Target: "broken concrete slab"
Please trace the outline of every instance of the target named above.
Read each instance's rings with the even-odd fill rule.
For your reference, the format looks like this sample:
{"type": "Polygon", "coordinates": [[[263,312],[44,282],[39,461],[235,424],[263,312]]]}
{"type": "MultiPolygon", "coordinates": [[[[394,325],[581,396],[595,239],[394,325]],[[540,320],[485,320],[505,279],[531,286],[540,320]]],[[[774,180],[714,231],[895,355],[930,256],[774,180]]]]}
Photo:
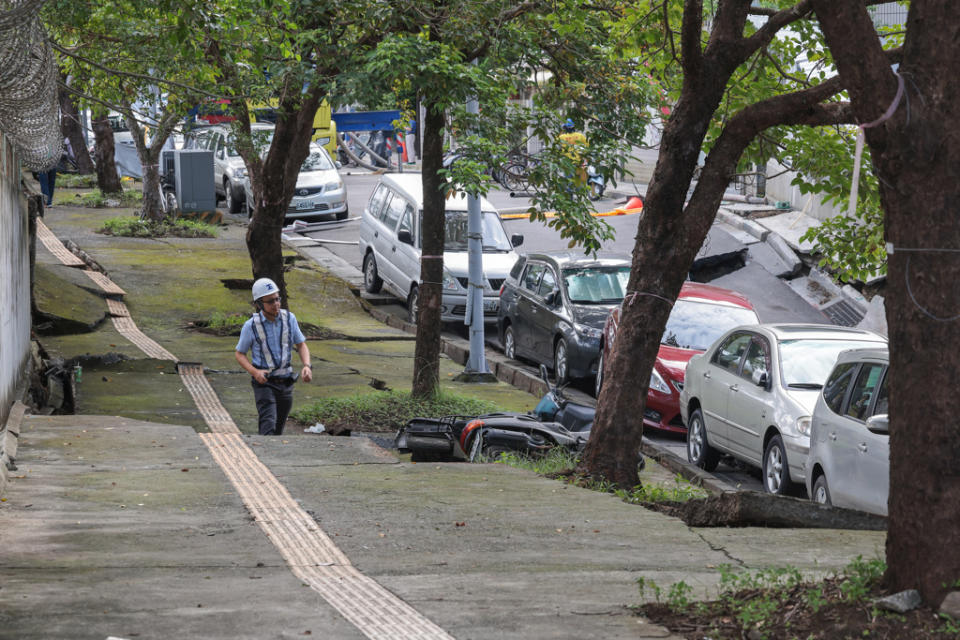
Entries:
{"type": "Polygon", "coordinates": [[[960,620],[960,591],[951,591],[945,598],[941,604],[939,611],[942,614],[950,616],[956,620],[960,620]]]}
{"type": "Polygon", "coordinates": [[[785,278],[795,274],[795,269],[799,269],[799,264],[795,265],[786,263],[775,249],[767,241],[754,244],[748,247],[748,253],[750,260],[754,261],[759,264],[771,274],[779,278],[785,278]]]}
{"type": "Polygon", "coordinates": [[[798,274],[802,266],[802,262],[790,246],[779,234],[771,232],[767,237],[765,242],[773,249],[790,270],[789,276],[798,274]]]}
{"type": "Polygon", "coordinates": [[[825,505],[803,499],[750,491],[726,493],[718,497],[687,501],[679,510],[678,514],[688,526],[701,527],[728,526],[754,526],[800,528],[850,529],[874,531],[886,530],[887,518],[873,514],[825,505]]]}
{"type": "Polygon", "coordinates": [[[760,239],[746,231],[736,226],[723,221],[719,216],[713,226],[724,231],[736,240],[748,246],[760,242],[760,239]]]}
{"type": "Polygon", "coordinates": [[[819,311],[792,289],[792,285],[796,280],[785,281],[771,274],[760,264],[752,263],[736,271],[711,281],[710,284],[732,289],[746,295],[753,305],[761,322],[796,322],[829,323],[825,315],[819,311]]]}
{"type": "Polygon", "coordinates": [[[874,600],[874,605],[881,609],[902,614],[915,609],[922,604],[922,598],[918,590],[913,589],[903,591],[881,598],[874,600]]]}
{"type": "Polygon", "coordinates": [[[77,269],[56,265],[46,265],[37,263],[35,267],[34,278],[34,298],[38,313],[34,321],[35,328],[40,335],[58,335],[91,332],[107,318],[107,308],[103,299],[75,282],[74,277],[85,278],[77,269]]]}
{"type": "Polygon", "coordinates": [[[814,242],[800,239],[809,229],[820,225],[820,221],[807,215],[801,211],[791,211],[784,213],[758,219],[757,223],[766,229],[781,236],[790,246],[794,251],[805,254],[810,254],[814,249],[814,242]]]}
{"type": "Polygon", "coordinates": [[[736,261],[738,267],[741,262],[746,249],[745,245],[723,230],[712,226],[695,258],[691,270],[694,271],[716,267],[731,262],[736,261]]]}
{"type": "Polygon", "coordinates": [[[884,298],[878,295],[874,297],[869,301],[865,316],[857,326],[857,328],[873,331],[887,337],[888,333],[888,327],[885,312],[884,298]]]}

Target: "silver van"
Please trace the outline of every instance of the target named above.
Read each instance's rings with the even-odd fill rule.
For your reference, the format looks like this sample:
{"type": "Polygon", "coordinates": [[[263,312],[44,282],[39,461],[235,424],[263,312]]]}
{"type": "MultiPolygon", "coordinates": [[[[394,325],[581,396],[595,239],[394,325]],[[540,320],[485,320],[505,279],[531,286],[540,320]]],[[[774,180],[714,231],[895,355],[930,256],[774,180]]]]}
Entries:
{"type": "MultiPolygon", "coordinates": [[[[421,174],[417,173],[385,174],[374,190],[361,216],[359,245],[363,262],[364,285],[367,292],[376,293],[383,288],[405,301],[410,322],[415,322],[419,295],[423,200],[421,174]]],[[[467,200],[464,195],[447,198],[441,319],[445,322],[463,322],[465,316],[468,280],[467,230],[467,200]]],[[[514,250],[524,239],[519,233],[509,238],[498,213],[486,199],[481,198],[484,289],[483,293],[485,322],[493,323],[497,320],[500,288],[518,257],[514,250]]]]}

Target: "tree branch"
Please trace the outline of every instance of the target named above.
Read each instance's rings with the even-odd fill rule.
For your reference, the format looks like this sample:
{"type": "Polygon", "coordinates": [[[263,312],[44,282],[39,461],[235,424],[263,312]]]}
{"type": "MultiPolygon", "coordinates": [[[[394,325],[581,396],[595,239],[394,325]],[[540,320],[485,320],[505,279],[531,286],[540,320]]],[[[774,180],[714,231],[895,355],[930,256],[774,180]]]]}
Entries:
{"type": "Polygon", "coordinates": [[[681,44],[682,66],[686,82],[688,78],[692,80],[700,77],[703,59],[703,52],[701,48],[702,18],[702,0],[689,0],[684,5],[683,17],[681,31],[681,44]]]}

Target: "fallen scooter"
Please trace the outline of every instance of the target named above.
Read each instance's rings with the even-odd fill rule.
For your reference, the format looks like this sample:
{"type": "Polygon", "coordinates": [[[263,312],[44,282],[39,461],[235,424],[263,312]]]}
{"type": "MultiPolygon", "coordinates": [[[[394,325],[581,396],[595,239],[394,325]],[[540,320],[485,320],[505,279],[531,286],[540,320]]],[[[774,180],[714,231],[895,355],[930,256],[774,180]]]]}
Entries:
{"type": "Polygon", "coordinates": [[[562,446],[574,452],[581,451],[589,437],[595,409],[571,402],[563,394],[561,386],[550,385],[545,366],[541,365],[540,374],[549,389],[531,414],[512,412],[494,413],[471,417],[454,415],[437,418],[415,418],[399,429],[394,442],[400,452],[410,452],[412,461],[449,461],[461,459],[471,461],[496,458],[503,452],[516,452],[532,456],[544,455],[552,448],[562,446]]]}

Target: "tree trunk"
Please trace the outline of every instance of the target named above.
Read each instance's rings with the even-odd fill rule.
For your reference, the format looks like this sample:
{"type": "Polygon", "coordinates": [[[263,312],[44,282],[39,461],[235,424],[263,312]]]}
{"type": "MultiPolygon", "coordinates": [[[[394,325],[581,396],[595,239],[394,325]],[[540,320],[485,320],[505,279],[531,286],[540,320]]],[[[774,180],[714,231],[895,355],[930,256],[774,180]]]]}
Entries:
{"type": "MultiPolygon", "coordinates": [[[[252,213],[246,235],[246,242],[254,278],[269,277],[276,283],[280,290],[284,308],[289,308],[289,299],[284,278],[281,236],[287,210],[295,189],[300,169],[308,153],[314,115],[322,97],[318,94],[305,98],[296,93],[294,101],[281,103],[277,110],[279,114],[269,152],[263,161],[252,147],[246,147],[244,142],[238,140],[238,149],[245,160],[253,193],[252,213]]],[[[249,113],[242,106],[238,115],[242,127],[249,131],[249,113]]]]}
{"type": "MultiPolygon", "coordinates": [[[[954,392],[960,361],[956,346],[960,344],[960,231],[955,209],[960,197],[960,133],[956,119],[960,88],[954,76],[955,61],[960,59],[960,5],[953,0],[929,0],[910,3],[902,64],[899,68],[906,92],[889,120],[865,131],[881,189],[887,241],[895,248],[888,260],[886,308],[890,342],[890,464],[889,525],[886,549],[887,579],[892,590],[918,588],[927,602],[937,606],[960,577],[960,431],[957,427],[960,395],[954,392]]],[[[816,13],[861,123],[878,120],[895,100],[899,82],[881,54],[878,38],[866,9],[860,4],[814,0],[816,13]]]]}
{"type": "Polygon", "coordinates": [[[442,157],[444,114],[440,107],[425,100],[425,121],[423,125],[423,147],[422,166],[423,204],[421,270],[412,395],[418,398],[430,397],[435,394],[439,383],[439,365],[441,322],[441,285],[443,278],[443,260],[445,217],[445,197],[441,190],[442,180],[439,171],[442,167],[442,157]]]}
{"type": "MultiPolygon", "coordinates": [[[[94,166],[87,148],[87,143],[83,135],[83,128],[80,114],[68,90],[61,87],[59,91],[59,100],[61,112],[61,131],[64,137],[69,140],[77,170],[81,174],[90,174],[94,172],[94,166]]],[[[65,85],[67,81],[66,76],[60,75],[65,85]]]]}
{"type": "Polygon", "coordinates": [[[122,187],[115,162],[115,146],[113,132],[108,120],[106,112],[101,112],[92,121],[95,140],[94,154],[98,186],[101,192],[105,194],[114,194],[122,192],[122,187]]]}

